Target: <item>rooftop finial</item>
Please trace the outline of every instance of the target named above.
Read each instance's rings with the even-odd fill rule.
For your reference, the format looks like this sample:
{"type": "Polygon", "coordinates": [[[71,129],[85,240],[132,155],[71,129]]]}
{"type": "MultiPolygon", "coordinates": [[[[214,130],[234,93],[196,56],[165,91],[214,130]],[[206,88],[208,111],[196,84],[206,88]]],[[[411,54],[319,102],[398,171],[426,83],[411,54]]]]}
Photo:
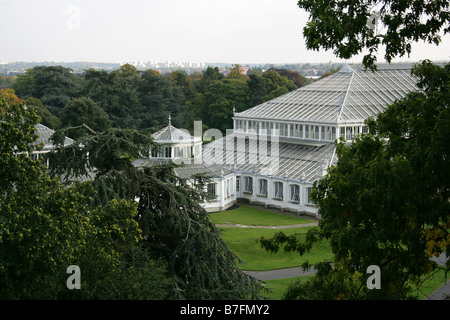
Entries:
{"type": "Polygon", "coordinates": [[[169,126],[171,126],[171,117],[169,112],[169,117],[168,118],[169,122],[169,126]]]}

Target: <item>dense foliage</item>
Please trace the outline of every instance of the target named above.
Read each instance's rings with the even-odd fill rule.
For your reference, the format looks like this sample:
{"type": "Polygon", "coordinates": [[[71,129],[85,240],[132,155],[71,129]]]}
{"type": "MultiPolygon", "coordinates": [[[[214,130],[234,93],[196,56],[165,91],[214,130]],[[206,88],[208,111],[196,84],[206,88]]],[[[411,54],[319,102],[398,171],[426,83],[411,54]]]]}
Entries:
{"type": "MultiPolygon", "coordinates": [[[[104,130],[110,127],[142,130],[150,128],[156,129],[167,124],[168,115],[171,115],[173,125],[180,128],[192,129],[194,120],[202,120],[205,127],[224,130],[231,127],[232,110],[242,111],[266,100],[291,91],[305,84],[305,79],[297,72],[281,69],[251,73],[251,77],[241,72],[240,65],[235,65],[227,76],[221,73],[217,67],[208,67],[199,75],[195,74],[189,75],[182,71],[175,71],[165,74],[152,70],[139,71],[132,65],[126,64],[114,71],[109,72],[102,70],[88,69],[82,74],[75,75],[70,68],[59,66],[37,66],[18,76],[12,87],[16,96],[39,109],[39,114],[47,126],[53,129],[76,126],[86,124],[94,129],[104,130]]],[[[78,130],[74,130],[69,133],[72,138],[79,138],[78,130]]]]}
{"type": "Polygon", "coordinates": [[[101,205],[96,204],[94,200],[95,190],[91,183],[76,183],[68,187],[63,186],[58,179],[52,179],[47,173],[46,167],[40,162],[32,160],[27,154],[38,149],[34,144],[36,138],[35,126],[39,119],[33,109],[25,109],[22,104],[8,104],[0,96],[0,288],[0,299],[164,299],[170,297],[172,281],[166,274],[165,264],[149,257],[141,247],[142,233],[135,219],[138,205],[123,199],[109,201],[101,205]],[[81,272],[81,290],[69,290],[65,283],[68,277],[67,268],[72,265],[80,266],[81,272]]]}
{"type": "Polygon", "coordinates": [[[442,36],[450,32],[450,22],[449,1],[407,0],[394,1],[378,0],[336,1],[323,0],[319,1],[305,0],[299,0],[298,6],[310,13],[309,19],[303,30],[307,48],[312,50],[327,49],[333,50],[337,57],[348,59],[360,53],[364,53],[363,63],[370,68],[375,68],[376,59],[380,49],[384,49],[386,61],[391,62],[395,57],[409,55],[412,49],[412,43],[419,41],[438,44],[442,41],[442,36]]]}

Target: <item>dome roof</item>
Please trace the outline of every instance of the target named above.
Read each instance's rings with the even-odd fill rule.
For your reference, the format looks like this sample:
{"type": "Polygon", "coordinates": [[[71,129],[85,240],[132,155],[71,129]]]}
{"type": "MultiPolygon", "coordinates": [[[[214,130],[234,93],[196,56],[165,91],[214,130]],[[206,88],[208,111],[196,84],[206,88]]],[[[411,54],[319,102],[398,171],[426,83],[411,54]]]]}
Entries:
{"type": "Polygon", "coordinates": [[[159,131],[152,134],[152,138],[154,139],[156,143],[163,144],[171,144],[190,143],[202,141],[200,137],[194,137],[190,134],[188,130],[184,129],[179,129],[175,127],[171,124],[171,118],[169,114],[169,124],[165,127],[159,131]]]}

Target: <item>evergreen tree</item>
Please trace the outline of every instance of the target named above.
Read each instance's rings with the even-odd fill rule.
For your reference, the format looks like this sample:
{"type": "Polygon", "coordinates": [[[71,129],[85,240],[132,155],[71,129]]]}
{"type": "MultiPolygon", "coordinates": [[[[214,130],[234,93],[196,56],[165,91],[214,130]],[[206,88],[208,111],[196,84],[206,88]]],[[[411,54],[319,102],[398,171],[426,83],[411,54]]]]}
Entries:
{"type": "MultiPolygon", "coordinates": [[[[132,160],[147,156],[154,144],[149,134],[133,130],[110,129],[102,133],[92,133],[84,136],[69,147],[60,146],[50,159],[53,174],[72,173],[63,177],[69,181],[77,176],[84,176],[92,172],[93,182],[96,192],[96,204],[103,204],[115,199],[133,200],[139,198],[138,210],[135,218],[139,225],[144,239],[143,245],[151,257],[157,260],[161,259],[167,264],[170,277],[174,283],[172,297],[176,299],[246,299],[255,298],[261,289],[261,284],[253,278],[243,273],[237,266],[238,258],[229,249],[220,236],[220,232],[209,219],[209,215],[200,204],[205,195],[202,191],[205,181],[199,177],[198,184],[194,186],[176,176],[172,166],[152,167],[141,170],[133,166],[132,160]]],[[[63,130],[55,134],[55,142],[61,141],[63,130]]]]}

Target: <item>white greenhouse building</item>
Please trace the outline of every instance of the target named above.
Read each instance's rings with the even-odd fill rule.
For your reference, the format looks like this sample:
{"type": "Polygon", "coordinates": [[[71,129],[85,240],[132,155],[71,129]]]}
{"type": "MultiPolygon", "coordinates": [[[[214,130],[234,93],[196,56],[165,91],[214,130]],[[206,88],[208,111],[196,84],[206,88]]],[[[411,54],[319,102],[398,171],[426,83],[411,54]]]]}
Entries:
{"type": "Polygon", "coordinates": [[[309,197],[313,183],[325,175],[329,166],[336,163],[334,140],[343,137],[348,141],[361,133],[366,133],[365,120],[370,117],[374,117],[395,101],[416,90],[416,80],[410,75],[412,64],[379,64],[376,73],[365,69],[360,65],[345,65],[337,72],[322,79],[239,113],[234,113],[233,119],[234,127],[223,137],[206,144],[199,150],[200,141],[198,136],[191,136],[187,131],[174,128],[171,124],[154,135],[155,141],[165,145],[164,149],[136,162],[136,166],[156,164],[164,158],[172,160],[187,156],[197,161],[187,161],[175,169],[178,175],[185,178],[203,172],[212,178],[206,190],[214,195],[216,200],[204,203],[205,209],[210,212],[224,210],[235,204],[238,199],[245,199],[252,203],[308,215],[317,216],[317,208],[309,197]]]}

